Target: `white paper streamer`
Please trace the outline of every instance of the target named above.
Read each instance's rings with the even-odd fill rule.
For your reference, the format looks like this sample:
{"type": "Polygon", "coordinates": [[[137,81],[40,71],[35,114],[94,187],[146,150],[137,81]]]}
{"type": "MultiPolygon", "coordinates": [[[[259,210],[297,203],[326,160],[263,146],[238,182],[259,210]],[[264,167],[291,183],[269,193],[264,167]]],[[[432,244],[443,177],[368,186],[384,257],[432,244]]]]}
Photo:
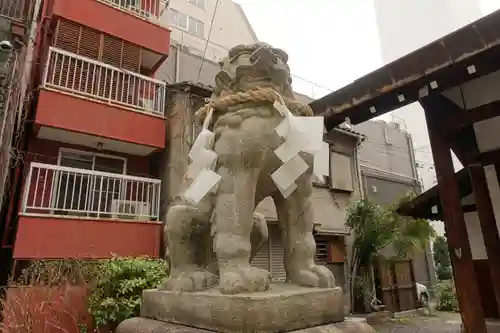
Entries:
{"type": "Polygon", "coordinates": [[[329,145],[323,141],[324,127],[324,121],[323,117],[297,117],[292,114],[282,100],[279,102],[275,102],[273,106],[284,118],[282,122],[277,126],[275,130],[278,135],[284,139],[284,142],[274,151],[276,155],[284,164],[270,176],[273,180],[280,191],[285,198],[289,196],[297,187],[295,182],[309,167],[305,161],[299,155],[300,152],[306,152],[314,155],[314,173],[322,179],[324,175],[329,175],[329,145]]]}
{"type": "Polygon", "coordinates": [[[217,155],[213,150],[214,140],[214,133],[208,130],[213,114],[213,109],[210,109],[204,121],[202,130],[194,142],[189,155],[192,161],[188,167],[188,178],[193,180],[193,181],[184,193],[184,197],[193,204],[197,204],[210,192],[215,193],[218,187],[218,184],[222,177],[213,171],[216,165],[217,155]]]}

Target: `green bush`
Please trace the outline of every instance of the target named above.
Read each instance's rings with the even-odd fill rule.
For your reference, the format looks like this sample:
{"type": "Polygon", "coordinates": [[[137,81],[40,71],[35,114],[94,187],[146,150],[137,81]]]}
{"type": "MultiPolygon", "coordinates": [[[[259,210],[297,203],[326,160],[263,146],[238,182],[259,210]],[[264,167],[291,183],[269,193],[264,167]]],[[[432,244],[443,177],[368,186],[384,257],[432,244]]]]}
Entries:
{"type": "Polygon", "coordinates": [[[165,261],[158,259],[152,259],[144,257],[140,258],[123,258],[115,257],[111,259],[97,262],[97,269],[99,273],[92,285],[89,300],[89,311],[92,316],[96,326],[106,326],[110,328],[116,327],[121,321],[138,315],[141,300],[142,290],[155,288],[167,277],[165,261]]]}
{"type": "Polygon", "coordinates": [[[442,281],[444,280],[448,280],[452,279],[453,276],[451,266],[449,267],[444,266],[440,265],[436,265],[436,273],[438,280],[442,281]]]}
{"type": "Polygon", "coordinates": [[[438,299],[437,310],[444,311],[451,311],[458,312],[459,308],[454,284],[452,280],[448,280],[450,281],[445,281],[439,284],[436,289],[438,299]]]}

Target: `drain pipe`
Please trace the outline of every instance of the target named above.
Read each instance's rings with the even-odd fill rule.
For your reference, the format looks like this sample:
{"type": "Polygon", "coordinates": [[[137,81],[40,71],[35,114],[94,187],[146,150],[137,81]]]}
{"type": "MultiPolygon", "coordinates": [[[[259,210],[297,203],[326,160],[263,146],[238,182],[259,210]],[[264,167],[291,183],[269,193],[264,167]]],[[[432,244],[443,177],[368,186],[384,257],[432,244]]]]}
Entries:
{"type": "Polygon", "coordinates": [[[181,48],[178,44],[175,48],[176,52],[175,63],[175,82],[173,83],[178,83],[180,80],[180,56],[181,48]]]}
{"type": "MultiPolygon", "coordinates": [[[[18,126],[17,130],[20,130],[22,116],[25,103],[24,103],[26,96],[27,89],[29,85],[33,66],[33,58],[36,38],[38,25],[37,25],[36,21],[41,9],[42,0],[36,0],[33,11],[33,15],[32,20],[30,25],[30,29],[28,41],[26,54],[24,64],[24,70],[22,79],[21,84],[21,93],[19,106],[18,113],[17,126],[18,126]]],[[[43,24],[42,19],[39,25],[43,24]]]]}
{"type": "MultiPolygon", "coordinates": [[[[29,110],[24,110],[26,94],[26,89],[30,86],[33,64],[33,56],[34,48],[41,37],[37,32],[38,30],[37,19],[40,13],[42,2],[42,0],[36,0],[33,8],[33,12],[30,25],[29,40],[26,46],[26,53],[24,61],[24,69],[21,80],[21,93],[19,97],[19,104],[17,112],[17,125],[16,132],[19,132],[20,128],[24,125],[21,120],[23,116],[23,111],[29,112],[29,110]]],[[[6,210],[4,229],[4,233],[2,238],[0,241],[0,248],[4,248],[9,245],[8,240],[9,231],[16,207],[14,203],[16,190],[15,189],[19,180],[22,166],[18,165],[11,175],[14,181],[11,184],[13,196],[11,198],[6,210]]],[[[43,12],[46,12],[47,3],[46,0],[43,4],[43,12]]],[[[19,139],[22,141],[21,145],[24,145],[25,137],[19,139]]],[[[39,25],[43,25],[43,17],[39,25]]],[[[24,137],[28,134],[24,133],[24,137]]]]}

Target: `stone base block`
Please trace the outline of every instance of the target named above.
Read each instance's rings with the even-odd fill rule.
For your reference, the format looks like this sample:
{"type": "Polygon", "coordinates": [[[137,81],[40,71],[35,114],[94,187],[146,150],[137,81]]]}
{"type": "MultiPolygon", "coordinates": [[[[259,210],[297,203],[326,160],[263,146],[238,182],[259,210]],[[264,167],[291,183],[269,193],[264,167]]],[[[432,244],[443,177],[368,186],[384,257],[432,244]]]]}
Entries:
{"type": "Polygon", "coordinates": [[[223,295],[216,289],[193,293],[153,290],[148,290],[143,293],[143,300],[141,308],[141,317],[166,322],[200,328],[217,332],[230,333],[253,332],[266,333],[283,332],[296,330],[343,321],[344,317],[343,294],[341,288],[320,289],[316,288],[303,288],[287,284],[277,284],[271,286],[270,290],[260,293],[254,293],[230,295],[223,295]]]}
{"type": "MultiPolygon", "coordinates": [[[[115,333],[213,333],[214,331],[205,330],[181,325],[162,322],[144,318],[132,318],[121,323],[115,333]]],[[[365,319],[357,318],[348,318],[341,322],[327,325],[323,325],[299,330],[290,331],[288,332],[305,333],[377,333],[374,329],[367,324],[365,319]]],[[[257,330],[243,330],[239,333],[261,332],[257,330]]]]}

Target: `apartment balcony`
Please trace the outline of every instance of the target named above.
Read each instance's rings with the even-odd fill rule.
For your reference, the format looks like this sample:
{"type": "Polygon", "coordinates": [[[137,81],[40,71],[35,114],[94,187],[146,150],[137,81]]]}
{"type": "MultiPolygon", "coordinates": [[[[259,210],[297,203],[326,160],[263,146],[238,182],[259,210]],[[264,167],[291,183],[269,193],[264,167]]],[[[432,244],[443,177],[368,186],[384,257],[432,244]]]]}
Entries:
{"type": "Polygon", "coordinates": [[[32,12],[34,7],[35,1],[33,0],[0,0],[0,16],[2,16],[22,24],[27,24],[32,17],[32,12]]]}
{"type": "Polygon", "coordinates": [[[55,48],[50,49],[38,101],[35,124],[39,127],[37,137],[67,143],[137,155],[147,155],[154,151],[165,147],[165,108],[166,86],[164,82],[135,73],[117,68],[110,65],[55,48]]]}
{"type": "Polygon", "coordinates": [[[161,180],[53,165],[37,163],[31,163],[25,182],[23,198],[14,252],[14,258],[19,259],[52,258],[108,258],[114,253],[122,256],[159,255],[162,226],[159,212],[161,180]]]}
{"type": "Polygon", "coordinates": [[[0,0],[0,16],[8,19],[12,21],[12,30],[13,34],[22,37],[26,33],[26,29],[31,21],[33,12],[34,0],[0,0]]]}
{"type": "Polygon", "coordinates": [[[148,49],[164,59],[169,52],[170,42],[170,30],[165,26],[160,23],[160,17],[164,10],[166,5],[160,0],[53,0],[53,5],[52,9],[55,17],[61,17],[106,33],[117,37],[148,49]]]}

